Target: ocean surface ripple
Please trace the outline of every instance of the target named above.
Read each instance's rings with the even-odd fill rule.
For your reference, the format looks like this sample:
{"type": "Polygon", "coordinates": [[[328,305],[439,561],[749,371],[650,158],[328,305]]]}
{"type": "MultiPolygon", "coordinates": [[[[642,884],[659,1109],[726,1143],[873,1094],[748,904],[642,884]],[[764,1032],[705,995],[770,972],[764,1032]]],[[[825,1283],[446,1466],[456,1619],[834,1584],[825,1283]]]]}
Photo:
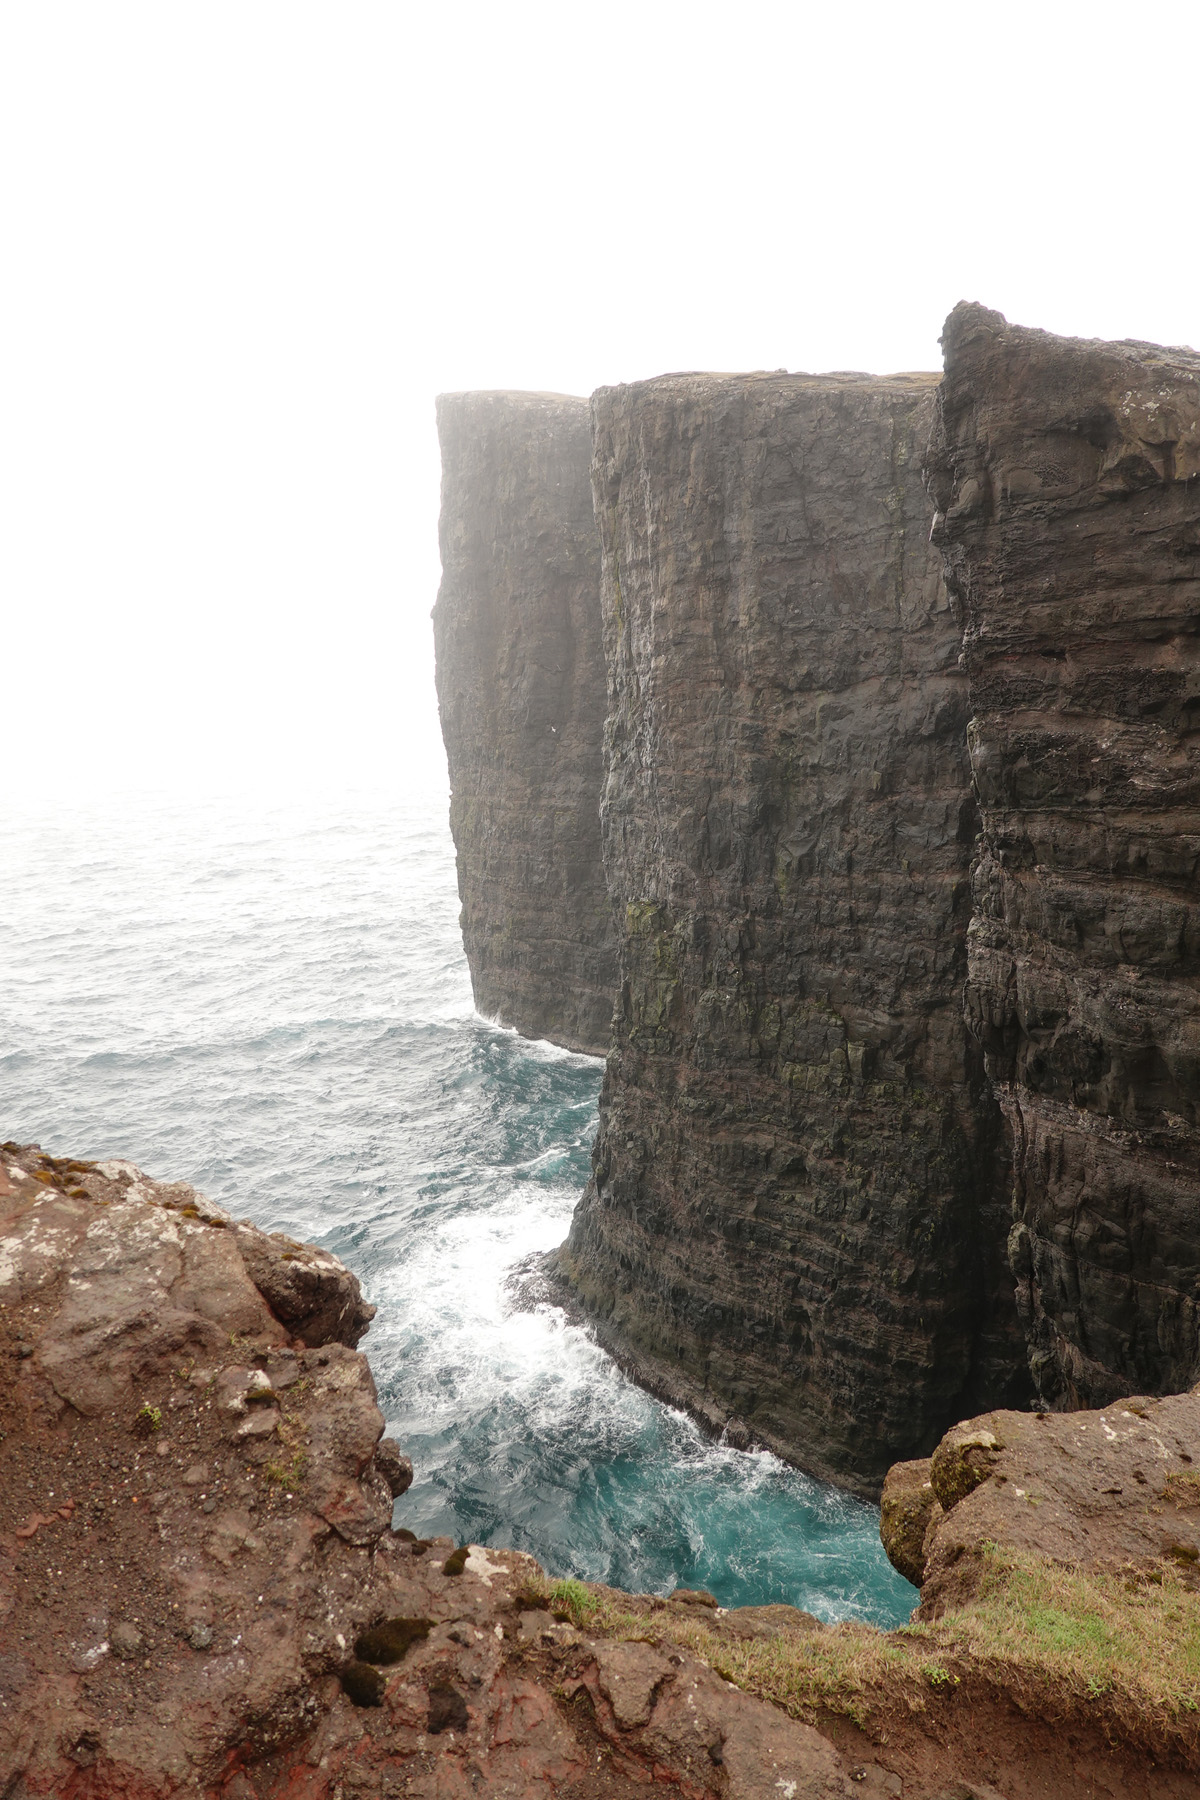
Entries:
{"type": "Polygon", "coordinates": [[[475,1014],[457,925],[458,905],[444,795],[403,802],[361,795],[300,803],[113,801],[102,808],[23,809],[0,825],[6,900],[0,924],[0,1135],[78,1156],[127,1155],[158,1177],[190,1180],[241,1218],[329,1246],[355,1269],[380,1312],[366,1342],[389,1426],[413,1458],[418,1477],[395,1513],[398,1526],[531,1551],[549,1570],[652,1593],[703,1585],[728,1605],[786,1601],[828,1618],[900,1623],[917,1598],[882,1555],[876,1511],[761,1454],[744,1454],[706,1440],[691,1421],[633,1387],[588,1337],[553,1308],[519,1314],[504,1305],[503,1274],[520,1257],[560,1242],[588,1172],[602,1064],[500,1030],[475,1014]]]}

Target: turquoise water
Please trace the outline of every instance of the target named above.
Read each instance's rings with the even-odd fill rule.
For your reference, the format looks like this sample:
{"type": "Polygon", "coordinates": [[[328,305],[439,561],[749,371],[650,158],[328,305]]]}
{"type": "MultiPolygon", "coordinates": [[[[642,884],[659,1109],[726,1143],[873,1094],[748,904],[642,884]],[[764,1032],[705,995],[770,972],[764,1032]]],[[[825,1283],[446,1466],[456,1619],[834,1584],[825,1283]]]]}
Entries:
{"type": "Polygon", "coordinates": [[[0,1138],[38,1141],[57,1153],[130,1156],[154,1175],[189,1179],[238,1215],[330,1246],[355,1269],[380,1312],[365,1342],[391,1428],[412,1455],[418,1477],[397,1508],[398,1525],[531,1551],[548,1569],[649,1592],[705,1585],[726,1605],[786,1600],[827,1618],[899,1623],[917,1599],[882,1556],[876,1511],[761,1454],[744,1454],[706,1441],[692,1423],[631,1385],[585,1334],[552,1309],[516,1314],[504,1304],[504,1273],[518,1258],[561,1241],[588,1168],[602,1064],[502,1032],[474,1014],[461,944],[444,796],[403,804],[361,796],[302,805],[115,803],[102,811],[27,812],[0,825],[5,904],[0,922],[0,1138]]]}

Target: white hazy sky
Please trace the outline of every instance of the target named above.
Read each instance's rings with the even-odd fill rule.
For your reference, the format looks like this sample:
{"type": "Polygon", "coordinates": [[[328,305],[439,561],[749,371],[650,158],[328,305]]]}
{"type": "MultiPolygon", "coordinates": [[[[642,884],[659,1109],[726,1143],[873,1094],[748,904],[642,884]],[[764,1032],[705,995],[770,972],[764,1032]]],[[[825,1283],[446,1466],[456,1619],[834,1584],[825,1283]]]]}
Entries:
{"type": "Polygon", "coordinates": [[[1064,0],[987,5],[750,3],[382,4],[375,0],[11,0],[0,8],[0,560],[3,679],[3,786],[12,796],[147,786],[202,790],[425,784],[441,774],[428,615],[438,584],[436,391],[508,385],[576,392],[673,368],[936,368],[941,319],[959,297],[983,300],[1018,321],[1070,333],[1200,343],[1196,80],[1200,19],[1196,1],[1118,8],[1064,0]]]}

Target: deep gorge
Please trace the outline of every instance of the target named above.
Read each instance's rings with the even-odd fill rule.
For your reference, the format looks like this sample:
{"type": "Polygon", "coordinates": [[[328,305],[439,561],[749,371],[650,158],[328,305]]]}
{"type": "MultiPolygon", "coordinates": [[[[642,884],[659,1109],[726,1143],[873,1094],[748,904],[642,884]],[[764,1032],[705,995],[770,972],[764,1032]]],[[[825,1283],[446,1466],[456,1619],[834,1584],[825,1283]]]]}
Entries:
{"type": "Polygon", "coordinates": [[[529,994],[543,980],[564,1019],[601,1013],[602,890],[617,948],[613,1024],[591,1180],[548,1276],[636,1376],[710,1425],[870,1495],[895,1460],[927,1454],[954,1420],[994,1405],[1084,1406],[1188,1386],[1196,1377],[1196,900],[1200,575],[1200,359],[1193,353],[1055,338],[963,305],[946,322],[944,376],[676,376],[598,392],[590,403],[525,396],[557,448],[529,457],[518,396],[465,396],[443,403],[443,535],[451,547],[438,608],[439,677],[468,954],[479,1006],[532,1035],[603,1047],[529,994]],[[461,449],[467,407],[489,420],[486,455],[461,449]],[[581,500],[585,456],[591,456],[592,523],[581,500]],[[584,655],[591,676],[561,701],[584,655]],[[505,964],[480,944],[513,944],[505,964]]]}

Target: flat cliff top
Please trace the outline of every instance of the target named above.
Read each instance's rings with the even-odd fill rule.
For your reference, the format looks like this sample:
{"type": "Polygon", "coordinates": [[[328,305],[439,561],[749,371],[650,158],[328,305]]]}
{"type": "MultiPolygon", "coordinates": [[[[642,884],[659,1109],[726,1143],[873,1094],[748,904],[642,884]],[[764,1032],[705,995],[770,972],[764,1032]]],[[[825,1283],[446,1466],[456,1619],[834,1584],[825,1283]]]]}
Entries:
{"type": "Polygon", "coordinates": [[[942,380],[940,372],[924,371],[879,374],[857,371],[808,372],[779,369],[742,372],[700,371],[672,372],[632,382],[602,386],[591,396],[593,403],[610,401],[617,396],[643,398],[667,394],[706,396],[773,385],[787,391],[829,392],[862,389],[886,392],[932,390],[937,388],[942,380]]]}
{"type": "Polygon", "coordinates": [[[586,409],[588,402],[587,397],[569,395],[551,391],[498,389],[500,390],[458,390],[441,393],[436,398],[435,404],[439,419],[452,412],[467,413],[474,409],[503,409],[518,412],[525,410],[535,412],[553,408],[571,410],[586,409]]]}
{"type": "Polygon", "coordinates": [[[1024,346],[1030,353],[1040,351],[1077,362],[1082,358],[1086,368],[1131,366],[1189,372],[1200,381],[1200,353],[1190,345],[1168,346],[1137,339],[1106,340],[1067,336],[1010,322],[1004,315],[977,302],[960,301],[947,317],[940,340],[948,363],[991,343],[1010,350],[1024,346]]]}

